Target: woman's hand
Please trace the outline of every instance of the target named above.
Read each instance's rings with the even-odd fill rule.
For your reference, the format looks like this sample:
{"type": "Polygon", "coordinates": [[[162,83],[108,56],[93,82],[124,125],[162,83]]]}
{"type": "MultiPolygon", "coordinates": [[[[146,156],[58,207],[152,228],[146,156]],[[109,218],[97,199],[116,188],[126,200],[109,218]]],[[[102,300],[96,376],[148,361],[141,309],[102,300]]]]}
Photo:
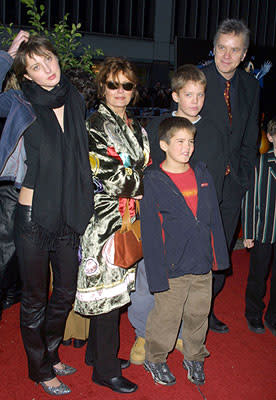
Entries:
{"type": "Polygon", "coordinates": [[[244,247],[249,248],[255,247],[254,246],[254,240],[252,239],[244,239],[243,241],[244,247]]]}
{"type": "Polygon", "coordinates": [[[139,195],[132,198],[136,200],[141,200],[143,197],[143,195],[139,195]]]}
{"type": "Polygon", "coordinates": [[[18,49],[22,42],[26,42],[29,40],[29,36],[30,36],[28,32],[21,30],[17,35],[13,41],[8,51],[9,55],[13,58],[16,56],[18,49]]]}

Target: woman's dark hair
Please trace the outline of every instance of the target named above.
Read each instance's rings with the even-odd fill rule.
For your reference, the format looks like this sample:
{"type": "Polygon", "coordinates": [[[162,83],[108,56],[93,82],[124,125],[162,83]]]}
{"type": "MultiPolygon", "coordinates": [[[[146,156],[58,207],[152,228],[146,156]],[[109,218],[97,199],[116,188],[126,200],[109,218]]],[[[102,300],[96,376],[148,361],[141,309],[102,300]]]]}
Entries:
{"type": "Polygon", "coordinates": [[[34,55],[44,56],[47,55],[47,52],[50,52],[57,56],[57,51],[49,40],[45,37],[37,35],[32,35],[27,42],[22,42],[18,50],[13,64],[13,68],[17,77],[18,81],[21,82],[24,80],[24,76],[26,73],[26,56],[32,57],[34,55]]]}
{"type": "Polygon", "coordinates": [[[111,75],[114,82],[116,82],[119,73],[122,72],[131,82],[135,84],[133,91],[133,103],[137,102],[138,96],[138,92],[136,88],[138,81],[133,65],[130,62],[123,58],[117,57],[107,57],[101,65],[98,73],[96,77],[98,99],[104,99],[105,87],[106,82],[109,75],[111,75]]]}

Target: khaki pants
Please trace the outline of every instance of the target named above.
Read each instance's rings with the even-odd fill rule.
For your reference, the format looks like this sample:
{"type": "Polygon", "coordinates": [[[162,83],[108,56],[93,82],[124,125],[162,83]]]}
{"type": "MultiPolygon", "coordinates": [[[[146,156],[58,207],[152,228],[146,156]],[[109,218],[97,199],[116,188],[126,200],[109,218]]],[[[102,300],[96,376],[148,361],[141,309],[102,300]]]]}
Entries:
{"type": "Polygon", "coordinates": [[[183,340],[183,350],[184,358],[191,361],[203,361],[209,354],[204,344],[208,325],[208,315],[210,310],[212,290],[212,271],[204,275],[187,275],[177,278],[169,279],[170,290],[154,294],[155,304],[148,317],[146,327],[146,342],[145,347],[147,360],[154,363],[165,362],[169,352],[173,350],[176,340],[181,321],[183,319],[183,330],[182,334],[183,340]]]}

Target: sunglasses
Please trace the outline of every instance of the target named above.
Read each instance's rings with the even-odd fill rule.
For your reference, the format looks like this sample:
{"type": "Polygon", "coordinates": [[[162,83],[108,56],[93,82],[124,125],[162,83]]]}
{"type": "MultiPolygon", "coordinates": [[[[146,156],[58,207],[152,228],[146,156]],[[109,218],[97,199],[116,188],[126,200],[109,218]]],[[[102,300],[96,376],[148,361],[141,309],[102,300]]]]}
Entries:
{"type": "Polygon", "coordinates": [[[134,84],[130,82],[122,83],[116,83],[111,81],[107,81],[106,84],[107,88],[111,90],[115,90],[121,87],[126,91],[132,91],[135,85],[134,84]]]}

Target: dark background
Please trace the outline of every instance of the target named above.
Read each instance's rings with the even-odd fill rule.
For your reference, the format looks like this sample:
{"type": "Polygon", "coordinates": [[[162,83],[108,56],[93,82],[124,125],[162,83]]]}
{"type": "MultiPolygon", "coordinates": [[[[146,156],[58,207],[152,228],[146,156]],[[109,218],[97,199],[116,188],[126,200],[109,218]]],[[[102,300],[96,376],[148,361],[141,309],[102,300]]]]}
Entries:
{"type": "MultiPolygon", "coordinates": [[[[246,60],[254,58],[253,62],[256,69],[259,69],[266,60],[270,60],[273,64],[272,68],[263,81],[264,86],[262,90],[261,109],[270,115],[274,113],[274,95],[276,83],[276,57],[275,53],[276,41],[276,0],[170,0],[172,11],[172,16],[167,22],[170,27],[170,35],[167,39],[177,55],[173,66],[169,60],[153,59],[149,62],[145,62],[143,51],[138,52],[135,61],[140,79],[144,86],[153,87],[157,81],[167,87],[169,83],[169,73],[182,63],[193,63],[197,64],[211,59],[209,53],[212,48],[212,40],[221,21],[227,18],[233,18],[242,19],[251,31],[251,43],[246,60]]],[[[155,41],[156,28],[158,27],[157,10],[161,3],[169,0],[35,0],[38,8],[42,3],[45,7],[45,16],[46,26],[49,30],[54,24],[62,19],[65,13],[69,13],[69,24],[81,22],[83,35],[93,42],[95,37],[124,39],[122,38],[137,39],[144,42],[155,41]]],[[[15,28],[27,28],[29,18],[26,7],[18,0],[0,0],[0,23],[8,24],[12,22],[15,28]]],[[[118,45],[114,49],[114,56],[120,50],[118,45]]]]}

